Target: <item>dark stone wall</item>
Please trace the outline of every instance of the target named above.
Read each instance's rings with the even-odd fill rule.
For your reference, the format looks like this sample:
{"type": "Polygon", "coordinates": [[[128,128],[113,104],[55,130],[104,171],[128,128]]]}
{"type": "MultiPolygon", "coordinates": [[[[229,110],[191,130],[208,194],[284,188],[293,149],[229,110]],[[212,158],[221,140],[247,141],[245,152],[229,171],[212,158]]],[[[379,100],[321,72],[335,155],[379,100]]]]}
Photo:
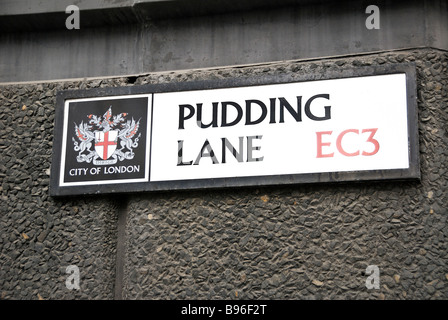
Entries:
{"type": "MultiPolygon", "coordinates": [[[[50,83],[0,86],[0,249],[0,299],[112,299],[115,275],[117,228],[117,201],[106,196],[67,198],[54,199],[49,196],[49,177],[51,161],[53,134],[53,127],[56,92],[63,89],[92,87],[100,85],[101,81],[82,82],[50,83]],[[67,278],[66,269],[70,264],[78,266],[80,273],[80,290],[67,290],[65,283],[67,278]]],[[[118,85],[112,82],[104,85],[118,85]]]]}
{"type": "Polygon", "coordinates": [[[448,231],[446,227],[448,212],[448,52],[431,49],[419,49],[309,61],[292,61],[251,66],[154,73],[130,79],[124,78],[0,86],[0,299],[7,299],[136,299],[448,299],[448,231]],[[410,62],[416,63],[417,73],[421,182],[378,182],[300,185],[136,194],[127,195],[51,198],[48,193],[52,146],[55,94],[58,90],[154,83],[251,76],[294,72],[298,78],[308,72],[317,73],[361,66],[410,62]],[[65,287],[67,265],[77,265],[80,270],[80,290],[70,290],[65,287]],[[380,289],[366,289],[367,265],[378,265],[380,272],[380,289]]]}
{"type": "Polygon", "coordinates": [[[125,274],[123,284],[123,296],[128,299],[417,299],[448,299],[447,239],[448,191],[447,177],[448,153],[448,56],[446,52],[427,50],[408,51],[304,62],[289,62],[266,65],[161,75],[157,78],[153,75],[138,79],[142,83],[182,81],[201,79],[279,74],[290,71],[295,72],[297,78],[306,73],[336,72],[346,68],[393,63],[415,62],[417,69],[421,174],[421,182],[378,182],[309,185],[145,194],[133,197],[129,205],[126,232],[125,274]],[[380,289],[366,289],[367,265],[378,265],[380,272],[380,289]]]}

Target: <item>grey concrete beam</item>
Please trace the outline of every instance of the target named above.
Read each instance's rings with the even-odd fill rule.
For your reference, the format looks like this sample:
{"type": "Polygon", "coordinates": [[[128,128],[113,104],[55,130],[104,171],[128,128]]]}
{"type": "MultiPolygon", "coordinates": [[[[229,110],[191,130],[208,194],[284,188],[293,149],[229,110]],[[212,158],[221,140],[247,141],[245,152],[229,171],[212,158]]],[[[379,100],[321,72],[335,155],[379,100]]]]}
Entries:
{"type": "Polygon", "coordinates": [[[144,8],[148,11],[154,8],[154,12],[147,12],[151,15],[155,17],[158,10],[163,6],[174,12],[180,12],[186,10],[196,14],[205,13],[215,13],[220,12],[252,9],[257,7],[262,8],[268,6],[281,6],[287,4],[303,4],[327,2],[331,1],[335,2],[339,0],[242,0],[146,0],[49,0],[0,0],[0,16],[31,14],[38,14],[64,11],[68,5],[76,5],[82,10],[98,10],[135,7],[144,8]]]}
{"type": "MultiPolygon", "coordinates": [[[[351,1],[303,2],[292,5],[266,8],[258,7],[247,10],[149,20],[143,19],[123,18],[120,23],[103,24],[98,26],[85,26],[85,13],[81,11],[81,30],[69,30],[65,29],[65,14],[57,29],[4,32],[0,33],[0,82],[33,81],[93,77],[125,76],[152,72],[225,66],[354,54],[417,47],[434,47],[448,51],[448,3],[440,0],[377,1],[380,11],[380,30],[368,30],[365,26],[366,15],[365,10],[370,1],[351,1]]],[[[115,7],[100,11],[111,15],[112,10],[125,10],[115,7]]],[[[172,1],[165,1],[165,5],[173,5],[172,1]]],[[[184,0],[188,3],[195,0],[184,0]]]]}
{"type": "Polygon", "coordinates": [[[0,28],[3,32],[22,31],[29,31],[57,29],[64,25],[67,16],[65,12],[68,5],[76,5],[82,14],[82,21],[83,27],[95,27],[107,25],[120,25],[134,23],[141,23],[154,20],[180,18],[232,12],[246,11],[261,8],[277,8],[283,6],[296,4],[303,5],[310,3],[334,2],[337,0],[246,0],[242,1],[238,0],[122,0],[118,1],[114,0],[0,0],[0,28]]]}
{"type": "Polygon", "coordinates": [[[118,1],[110,0],[0,0],[0,16],[31,15],[41,14],[55,12],[64,12],[66,7],[70,5],[75,5],[84,10],[97,10],[118,8],[131,7],[136,3],[153,3],[167,0],[122,0],[118,1]]]}

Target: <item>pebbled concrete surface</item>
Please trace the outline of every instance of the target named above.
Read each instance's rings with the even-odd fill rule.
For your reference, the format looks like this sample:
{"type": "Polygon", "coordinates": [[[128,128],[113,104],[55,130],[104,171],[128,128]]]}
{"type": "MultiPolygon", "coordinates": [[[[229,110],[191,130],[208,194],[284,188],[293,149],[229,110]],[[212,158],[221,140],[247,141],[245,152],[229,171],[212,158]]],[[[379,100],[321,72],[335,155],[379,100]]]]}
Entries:
{"type": "Polygon", "coordinates": [[[0,299],[8,299],[140,299],[446,299],[448,295],[447,243],[448,187],[448,126],[448,55],[444,50],[418,49],[333,59],[294,61],[246,66],[145,74],[134,78],[121,77],[105,79],[0,86],[0,299]],[[133,85],[138,84],[280,74],[292,71],[299,77],[311,70],[315,72],[336,71],[355,66],[415,62],[417,70],[421,182],[397,182],[331,184],[138,194],[124,198],[103,196],[52,198],[48,196],[49,170],[51,163],[55,93],[59,90],[133,85]],[[80,290],[68,290],[64,284],[68,276],[65,271],[70,264],[80,268],[80,290]],[[378,265],[380,272],[380,289],[366,289],[367,265],[378,265]],[[118,213],[126,215],[125,225],[118,224],[118,213]],[[122,279],[116,279],[116,266],[121,266],[122,279]]]}

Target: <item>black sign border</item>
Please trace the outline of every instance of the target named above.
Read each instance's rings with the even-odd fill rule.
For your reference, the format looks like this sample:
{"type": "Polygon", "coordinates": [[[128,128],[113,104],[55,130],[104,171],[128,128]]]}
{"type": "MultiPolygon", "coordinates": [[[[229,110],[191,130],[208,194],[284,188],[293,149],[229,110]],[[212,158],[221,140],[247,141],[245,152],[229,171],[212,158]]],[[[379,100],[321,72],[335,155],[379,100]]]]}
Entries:
{"type": "MultiPolygon", "coordinates": [[[[66,100],[73,99],[129,95],[147,94],[182,91],[205,90],[211,89],[244,87],[251,86],[336,79],[404,73],[406,74],[407,110],[409,161],[409,168],[405,169],[374,170],[358,171],[275,175],[187,180],[86,185],[78,186],[59,186],[62,144],[62,135],[54,134],[50,182],[50,196],[58,196],[109,193],[118,193],[217,188],[261,186],[297,184],[366,181],[399,180],[420,180],[419,140],[418,135],[417,82],[415,63],[404,63],[402,64],[388,64],[376,66],[365,66],[357,68],[349,68],[321,73],[309,73],[298,76],[293,72],[287,72],[276,75],[260,75],[248,77],[220,79],[132,86],[99,88],[80,90],[66,90],[58,92],[56,98],[55,125],[55,132],[63,131],[64,105],[66,100]]],[[[151,122],[150,143],[152,149],[152,124],[151,122]]],[[[149,154],[151,160],[151,148],[149,154]]],[[[151,114],[153,107],[151,103],[151,114]]],[[[149,160],[149,171],[151,164],[149,160]]]]}

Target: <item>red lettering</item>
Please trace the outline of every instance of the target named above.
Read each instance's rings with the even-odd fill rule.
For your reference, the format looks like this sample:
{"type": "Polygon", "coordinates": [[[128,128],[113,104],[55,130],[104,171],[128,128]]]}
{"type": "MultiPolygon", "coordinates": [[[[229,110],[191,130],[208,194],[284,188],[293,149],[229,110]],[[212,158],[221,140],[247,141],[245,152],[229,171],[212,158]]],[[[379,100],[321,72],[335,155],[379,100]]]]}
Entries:
{"type": "Polygon", "coordinates": [[[379,151],[379,142],[375,139],[373,139],[373,137],[376,133],[378,129],[379,128],[374,128],[370,129],[364,129],[363,128],[362,133],[366,132],[370,132],[371,133],[366,141],[372,143],[375,147],[373,151],[369,153],[364,151],[363,150],[362,155],[367,156],[371,156],[375,154],[379,151]]]}
{"type": "MultiPolygon", "coordinates": [[[[336,147],[339,153],[345,156],[350,157],[362,155],[365,156],[373,156],[379,151],[380,145],[378,141],[373,138],[379,128],[373,128],[369,129],[362,129],[361,133],[371,132],[370,134],[366,141],[366,142],[371,143],[375,146],[372,152],[361,151],[358,149],[357,151],[349,153],[344,149],[342,145],[342,141],[346,134],[353,133],[360,134],[360,130],[356,129],[348,129],[343,131],[337,136],[336,141],[336,147]]],[[[317,138],[317,158],[326,158],[334,156],[334,152],[324,154],[322,150],[323,147],[331,147],[331,142],[322,142],[322,135],[331,135],[333,131],[322,131],[320,132],[316,132],[317,138]]]]}
{"type": "Polygon", "coordinates": [[[324,131],[322,132],[316,132],[317,138],[317,158],[333,157],[334,153],[334,152],[330,154],[323,154],[322,151],[322,147],[325,146],[330,146],[331,143],[329,142],[322,143],[322,135],[326,134],[327,135],[331,135],[332,133],[332,131],[324,131]]]}
{"type": "Polygon", "coordinates": [[[360,154],[360,152],[359,150],[355,152],[351,153],[346,152],[342,147],[342,140],[346,133],[352,132],[358,134],[359,134],[359,130],[355,129],[347,129],[339,134],[336,141],[336,145],[339,152],[343,155],[349,157],[356,156],[360,154]]]}

